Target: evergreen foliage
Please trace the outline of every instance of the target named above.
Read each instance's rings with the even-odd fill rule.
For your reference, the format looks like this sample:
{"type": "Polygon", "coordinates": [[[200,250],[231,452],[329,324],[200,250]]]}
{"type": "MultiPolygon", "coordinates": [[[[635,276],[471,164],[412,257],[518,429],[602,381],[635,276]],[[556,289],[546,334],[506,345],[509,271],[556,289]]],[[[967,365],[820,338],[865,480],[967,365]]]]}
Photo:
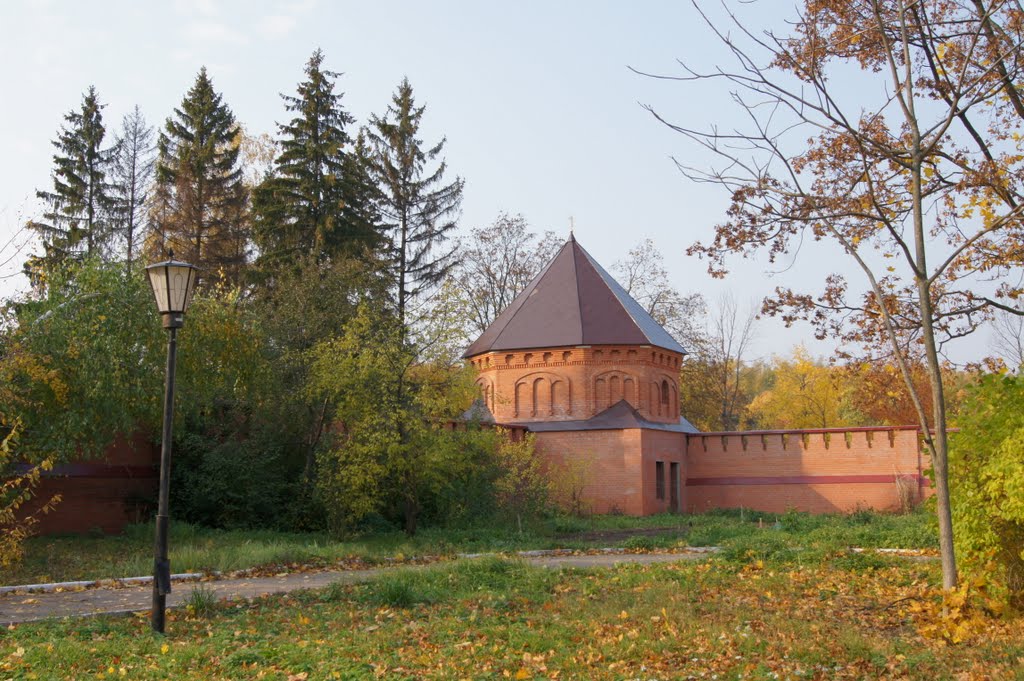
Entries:
{"type": "Polygon", "coordinates": [[[223,101],[203,66],[181,104],[167,120],[164,130],[159,134],[153,233],[148,247],[154,256],[173,248],[178,257],[203,269],[208,277],[230,282],[237,281],[247,257],[247,198],[238,161],[240,128],[231,110],[223,101]]]}
{"type": "Polygon", "coordinates": [[[94,86],[90,86],[83,96],[81,106],[65,115],[66,124],[52,143],[58,152],[53,156],[52,191],[38,191],[37,195],[47,206],[42,221],[31,221],[28,226],[39,235],[44,249],[43,255],[34,257],[26,264],[26,271],[38,285],[69,263],[85,257],[104,254],[111,240],[111,188],[107,178],[113,153],[103,147],[105,132],[102,116],[103,109],[94,86]]]}
{"type": "Polygon", "coordinates": [[[129,269],[137,256],[139,235],[145,223],[145,209],[154,172],[155,160],[154,129],[148,124],[139,107],[135,106],[132,112],[124,117],[121,128],[114,145],[111,172],[112,181],[113,229],[124,245],[124,258],[129,269]]]}
{"type": "Polygon", "coordinates": [[[319,257],[341,254],[351,255],[377,246],[379,239],[371,206],[367,197],[368,183],[363,165],[353,156],[351,139],[345,128],[355,120],[341,106],[342,94],[334,92],[335,80],[340,74],[322,68],[324,56],[319,48],[310,58],[305,68],[306,79],[298,85],[298,96],[281,95],[287,111],[296,114],[288,123],[279,125],[281,154],[276,158],[274,174],[260,184],[254,193],[254,234],[264,260],[272,262],[312,254],[319,257]]]}
{"type": "Polygon", "coordinates": [[[435,167],[430,167],[440,156],[446,140],[442,138],[436,145],[428,148],[418,136],[425,106],[416,107],[409,79],[403,79],[383,117],[372,116],[366,134],[368,147],[367,162],[369,171],[378,189],[376,204],[391,239],[391,249],[399,319],[405,325],[410,303],[439,284],[457,262],[456,249],[442,247],[455,228],[461,205],[464,181],[458,177],[450,183],[445,182],[446,163],[442,157],[435,167]]]}

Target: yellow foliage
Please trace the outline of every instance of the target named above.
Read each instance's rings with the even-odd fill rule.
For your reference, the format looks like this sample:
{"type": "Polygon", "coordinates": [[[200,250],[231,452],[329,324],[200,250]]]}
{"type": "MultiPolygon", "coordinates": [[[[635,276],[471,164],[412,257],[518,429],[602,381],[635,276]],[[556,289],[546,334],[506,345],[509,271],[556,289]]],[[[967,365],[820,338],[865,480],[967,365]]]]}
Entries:
{"type": "Polygon", "coordinates": [[[968,642],[986,633],[992,625],[994,620],[1004,612],[1001,602],[990,594],[987,583],[983,578],[963,583],[957,589],[936,591],[931,589],[924,598],[913,603],[910,610],[919,632],[923,637],[942,642],[948,646],[968,642]]]}
{"type": "Polygon", "coordinates": [[[801,428],[821,428],[839,425],[840,418],[841,396],[833,369],[813,359],[802,345],[794,349],[793,358],[789,360],[774,358],[775,383],[773,387],[757,396],[750,405],[749,412],[758,427],[786,429],[801,428]]]}
{"type": "MultiPolygon", "coordinates": [[[[6,477],[0,477],[0,568],[7,567],[21,560],[23,556],[23,542],[29,536],[40,515],[49,512],[60,500],[59,496],[54,496],[33,513],[25,515],[18,513],[26,503],[34,497],[34,490],[43,472],[52,468],[52,461],[47,459],[23,472],[6,477]]],[[[5,475],[14,459],[13,447],[17,436],[18,424],[14,424],[9,433],[0,442],[0,475],[5,475]]]]}

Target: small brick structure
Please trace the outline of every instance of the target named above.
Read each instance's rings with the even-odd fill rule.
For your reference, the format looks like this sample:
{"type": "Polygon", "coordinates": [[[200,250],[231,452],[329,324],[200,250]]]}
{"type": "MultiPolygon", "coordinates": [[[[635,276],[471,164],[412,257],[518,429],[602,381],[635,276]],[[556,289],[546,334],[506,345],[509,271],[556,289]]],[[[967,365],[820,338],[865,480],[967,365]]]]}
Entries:
{"type": "Polygon", "coordinates": [[[637,515],[742,507],[779,514],[791,508],[811,512],[850,512],[858,509],[899,510],[915,504],[932,492],[925,473],[929,466],[916,426],[701,433],[679,415],[678,382],[685,350],[571,237],[558,254],[464,354],[477,371],[483,404],[496,423],[532,431],[550,476],[573,488],[571,497],[591,512],[637,515]]]}

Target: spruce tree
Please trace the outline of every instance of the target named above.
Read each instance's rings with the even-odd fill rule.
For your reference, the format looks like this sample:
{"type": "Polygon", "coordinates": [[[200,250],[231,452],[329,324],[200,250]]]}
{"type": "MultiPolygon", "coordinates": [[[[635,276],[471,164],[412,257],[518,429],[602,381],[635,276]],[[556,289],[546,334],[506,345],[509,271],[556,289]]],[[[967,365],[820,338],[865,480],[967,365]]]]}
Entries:
{"type": "Polygon", "coordinates": [[[124,242],[126,265],[129,269],[137,255],[139,231],[145,221],[145,208],[154,172],[155,160],[154,130],[147,123],[139,107],[135,106],[132,112],[123,118],[121,130],[115,142],[111,174],[113,182],[112,196],[115,234],[124,242]]]}
{"type": "Polygon", "coordinates": [[[234,282],[238,280],[247,252],[247,198],[239,162],[239,125],[230,109],[223,101],[203,66],[192,86],[159,135],[153,231],[150,248],[159,252],[173,247],[176,256],[202,268],[206,277],[234,282]]]}
{"type": "Polygon", "coordinates": [[[105,129],[102,118],[102,108],[94,86],[90,86],[83,96],[81,106],[65,115],[65,123],[53,144],[58,153],[53,156],[52,191],[38,191],[37,195],[47,207],[42,221],[31,221],[28,226],[39,235],[45,252],[31,259],[26,267],[34,281],[45,280],[47,274],[83,257],[106,254],[111,240],[111,188],[107,180],[112,155],[111,150],[103,148],[105,129]]]}
{"type": "Polygon", "coordinates": [[[254,233],[264,261],[272,262],[309,255],[353,254],[378,245],[379,237],[371,208],[365,198],[365,169],[351,157],[352,142],[346,130],[354,118],[341,107],[342,93],[335,93],[335,81],[340,74],[323,68],[324,54],[318,49],[310,58],[305,67],[306,79],[298,85],[297,96],[281,95],[287,111],[296,114],[287,124],[279,124],[281,154],[275,159],[275,172],[254,191],[254,233]]]}
{"type": "Polygon", "coordinates": [[[455,226],[461,205],[464,182],[460,177],[446,184],[444,175],[447,168],[443,158],[431,167],[441,154],[445,139],[427,148],[418,136],[425,106],[415,106],[412,88],[407,79],[403,79],[383,117],[372,116],[367,135],[369,146],[366,162],[371,176],[377,187],[376,206],[391,237],[391,260],[393,264],[399,319],[406,325],[410,303],[436,286],[457,262],[454,248],[442,248],[455,226]]]}

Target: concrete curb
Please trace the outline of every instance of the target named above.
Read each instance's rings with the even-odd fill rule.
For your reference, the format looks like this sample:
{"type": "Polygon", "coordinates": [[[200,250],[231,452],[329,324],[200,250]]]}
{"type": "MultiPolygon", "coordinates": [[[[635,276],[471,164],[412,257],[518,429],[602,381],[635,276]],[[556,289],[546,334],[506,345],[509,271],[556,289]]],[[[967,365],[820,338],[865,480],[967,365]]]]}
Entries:
{"type": "MultiPolygon", "coordinates": [[[[0,586],[0,595],[15,592],[53,592],[59,590],[98,588],[108,585],[123,586],[148,584],[152,582],[153,576],[137,576],[116,578],[4,586],[0,586]]],[[[511,555],[523,557],[537,557],[578,555],[577,551],[572,549],[521,550],[511,555]]],[[[170,575],[172,582],[193,580],[208,577],[220,578],[224,575],[219,570],[207,573],[182,573],[170,575]]],[[[720,551],[720,547],[688,547],[671,553],[708,553],[720,551]]],[[[627,549],[615,547],[588,550],[587,553],[606,554],[627,554],[627,549]]],[[[477,558],[507,555],[502,553],[490,552],[486,553],[457,553],[455,558],[477,558]]]]}
{"type": "MultiPolygon", "coordinates": [[[[138,576],[95,580],[73,581],[22,585],[0,586],[0,594],[16,592],[50,592],[62,590],[82,589],[100,587],[110,584],[117,586],[142,585],[152,582],[153,576],[138,576]]],[[[171,581],[184,581],[203,578],[207,573],[180,573],[171,575],[171,581]]]]}
{"type": "MultiPolygon", "coordinates": [[[[62,590],[101,588],[107,585],[120,586],[132,586],[152,583],[153,576],[130,577],[6,586],[0,586],[0,595],[16,592],[51,592],[62,590]]],[[[510,555],[526,558],[600,554],[625,555],[629,553],[627,549],[616,547],[592,549],[582,554],[572,549],[551,549],[518,551],[510,555]]],[[[919,553],[912,549],[888,548],[851,548],[851,552],[860,553],[870,552],[919,559],[933,558],[934,556],[919,553]]],[[[705,547],[682,547],[678,550],[664,552],[668,554],[714,554],[723,550],[718,545],[705,547]]],[[[221,572],[216,571],[208,573],[180,573],[171,575],[171,581],[176,582],[194,580],[209,577],[219,578],[223,576],[221,572]]],[[[486,553],[456,553],[456,558],[473,559],[487,557],[509,555],[495,552],[486,553]]]]}

